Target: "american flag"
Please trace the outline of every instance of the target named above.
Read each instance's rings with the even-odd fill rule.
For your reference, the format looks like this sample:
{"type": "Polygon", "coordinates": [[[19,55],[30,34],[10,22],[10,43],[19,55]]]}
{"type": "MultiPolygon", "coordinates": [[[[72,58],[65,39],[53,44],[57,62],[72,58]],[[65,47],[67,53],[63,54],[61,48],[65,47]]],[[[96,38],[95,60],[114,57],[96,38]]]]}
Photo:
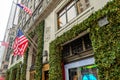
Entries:
{"type": "Polygon", "coordinates": [[[24,10],[24,11],[32,16],[32,12],[29,8],[22,4],[18,4],[20,3],[16,4],[18,6],[24,10]]]}
{"type": "Polygon", "coordinates": [[[6,47],[6,49],[9,45],[9,42],[2,41],[1,44],[1,45],[6,47]]]}
{"type": "Polygon", "coordinates": [[[13,45],[13,49],[14,53],[13,52],[14,56],[17,55],[21,55],[21,57],[24,53],[28,45],[28,39],[24,36],[22,31],[19,29],[16,37],[13,45]]]}

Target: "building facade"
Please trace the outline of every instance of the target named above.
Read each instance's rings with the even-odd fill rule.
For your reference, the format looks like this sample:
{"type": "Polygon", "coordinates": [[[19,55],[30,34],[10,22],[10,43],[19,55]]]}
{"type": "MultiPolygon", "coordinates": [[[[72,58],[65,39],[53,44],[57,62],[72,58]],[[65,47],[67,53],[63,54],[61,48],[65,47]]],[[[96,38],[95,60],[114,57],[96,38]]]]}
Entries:
{"type": "MultiPolygon", "coordinates": [[[[28,0],[22,0],[21,3],[25,5],[33,11],[32,17],[21,9],[19,13],[18,24],[19,28],[21,28],[25,34],[29,39],[29,49],[27,57],[26,78],[26,80],[32,80],[36,79],[45,80],[79,80],[83,80],[87,78],[87,76],[91,76],[93,80],[98,80],[98,71],[97,66],[95,63],[94,47],[91,40],[92,40],[90,35],[91,35],[90,31],[91,26],[88,26],[85,21],[87,19],[93,14],[97,11],[103,8],[109,1],[110,0],[104,0],[106,1],[100,0],[99,1],[93,0],[32,0],[26,1],[28,0]],[[39,40],[40,38],[42,42],[41,38],[36,32],[37,27],[40,27],[42,21],[44,21],[43,28],[43,34],[45,35],[42,35],[43,39],[42,45],[39,49],[39,40]],[[40,57],[38,54],[40,49],[42,53],[41,53],[40,57]],[[82,30],[76,30],[78,26],[82,30]],[[36,71],[36,67],[38,67],[40,71],[36,71]],[[86,25],[85,29],[81,26],[86,25]],[[36,78],[36,75],[40,75],[39,76],[39,78],[36,78]],[[37,65],[37,63],[40,63],[40,66],[37,65]],[[80,25],[78,25],[82,23],[84,24],[80,25]],[[38,72],[42,73],[38,74],[38,72]],[[40,58],[40,59],[37,58],[41,57],[40,58]],[[61,79],[56,79],[59,78],[61,79]]],[[[14,61],[11,55],[11,64],[14,61]]],[[[18,62],[14,62],[15,65],[18,62]]],[[[11,65],[10,65],[10,66],[14,67],[11,65]]]]}
{"type": "MultiPolygon", "coordinates": [[[[8,47],[5,47],[3,56],[2,60],[1,69],[3,74],[5,75],[7,70],[9,67],[10,62],[10,58],[12,51],[12,46],[14,39],[16,35],[17,25],[18,21],[18,17],[19,7],[18,9],[14,3],[12,3],[10,12],[7,24],[5,32],[4,39],[4,40],[2,41],[7,42],[9,43],[8,47]]],[[[17,2],[18,0],[17,1],[15,0],[14,2],[17,2]]]]}

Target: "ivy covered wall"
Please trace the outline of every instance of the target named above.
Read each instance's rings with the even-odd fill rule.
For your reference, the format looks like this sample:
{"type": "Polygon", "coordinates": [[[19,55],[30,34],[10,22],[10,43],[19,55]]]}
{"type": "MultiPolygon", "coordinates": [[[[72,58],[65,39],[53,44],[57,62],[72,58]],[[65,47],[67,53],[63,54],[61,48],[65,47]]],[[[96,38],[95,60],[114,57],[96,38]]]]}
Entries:
{"type": "Polygon", "coordinates": [[[26,80],[26,75],[27,61],[27,57],[29,49],[27,49],[26,53],[24,55],[24,59],[23,63],[21,62],[18,63],[9,69],[7,71],[6,75],[5,80],[26,80]]]}
{"type": "Polygon", "coordinates": [[[21,71],[20,80],[26,80],[26,75],[27,63],[28,56],[29,50],[29,48],[27,48],[27,50],[25,54],[24,55],[24,59],[22,64],[21,65],[21,71]]]}
{"type": "Polygon", "coordinates": [[[21,66],[21,62],[17,64],[8,70],[7,71],[6,75],[5,80],[20,80],[21,72],[20,73],[21,68],[20,64],[21,66]]]}
{"type": "MultiPolygon", "coordinates": [[[[42,80],[42,56],[43,48],[44,40],[43,42],[44,30],[44,21],[42,21],[36,28],[33,32],[29,34],[30,37],[34,37],[32,36],[37,35],[38,37],[38,42],[37,40],[38,44],[37,42],[38,46],[37,53],[36,55],[35,70],[36,71],[35,74],[35,80],[42,80]]],[[[6,80],[26,80],[26,76],[27,62],[29,49],[27,49],[26,54],[25,52],[23,64],[17,64],[7,71],[6,78],[6,80]],[[12,75],[15,74],[17,75],[12,75]],[[17,77],[14,77],[15,76],[17,77]]]]}
{"type": "Polygon", "coordinates": [[[61,49],[60,45],[67,41],[74,38],[79,35],[79,34],[85,30],[89,31],[92,44],[94,52],[95,60],[95,64],[99,65],[98,66],[98,68],[99,80],[120,80],[120,61],[119,62],[120,58],[120,23],[120,1],[118,0],[112,0],[111,2],[107,2],[109,3],[102,9],[98,11],[93,14],[88,18],[81,23],[76,25],[71,29],[59,37],[58,37],[53,41],[50,44],[50,59],[49,63],[50,65],[49,76],[49,80],[62,80],[62,76],[61,61],[62,61],[61,56],[61,49]],[[98,24],[98,20],[104,17],[106,16],[109,22],[107,25],[100,27],[98,24]]]}
{"type": "Polygon", "coordinates": [[[44,40],[43,42],[44,30],[44,21],[43,21],[36,27],[35,32],[37,33],[38,37],[38,42],[37,40],[38,44],[37,42],[38,45],[36,57],[35,66],[35,72],[36,70],[35,76],[35,80],[42,80],[42,58],[43,48],[44,40]]]}

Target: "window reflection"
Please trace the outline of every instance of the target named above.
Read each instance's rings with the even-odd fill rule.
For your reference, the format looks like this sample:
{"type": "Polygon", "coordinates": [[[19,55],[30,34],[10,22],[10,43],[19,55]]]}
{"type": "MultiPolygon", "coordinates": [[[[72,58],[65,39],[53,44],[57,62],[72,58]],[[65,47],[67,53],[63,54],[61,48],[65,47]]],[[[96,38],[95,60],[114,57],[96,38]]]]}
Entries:
{"type": "Polygon", "coordinates": [[[76,8],[77,7],[73,6],[67,11],[68,21],[68,22],[72,19],[76,17],[77,15],[76,8]]]}
{"type": "Polygon", "coordinates": [[[59,28],[60,28],[66,24],[66,15],[64,13],[58,20],[58,24],[59,28]]]}

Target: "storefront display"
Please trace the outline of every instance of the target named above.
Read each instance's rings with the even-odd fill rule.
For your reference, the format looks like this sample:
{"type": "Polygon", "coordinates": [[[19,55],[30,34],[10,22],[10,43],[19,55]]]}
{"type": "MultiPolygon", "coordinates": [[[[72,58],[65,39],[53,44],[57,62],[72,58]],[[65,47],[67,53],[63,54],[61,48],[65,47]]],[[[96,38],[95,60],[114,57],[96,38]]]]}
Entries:
{"type": "Polygon", "coordinates": [[[90,65],[86,66],[80,67],[69,69],[69,80],[97,80],[97,70],[96,65],[90,65]]]}
{"type": "Polygon", "coordinates": [[[70,63],[65,65],[65,76],[66,80],[98,80],[97,73],[98,73],[97,69],[98,71],[97,67],[98,66],[94,64],[94,59],[92,56],[91,58],[87,58],[79,61],[73,62],[70,63]]]}

